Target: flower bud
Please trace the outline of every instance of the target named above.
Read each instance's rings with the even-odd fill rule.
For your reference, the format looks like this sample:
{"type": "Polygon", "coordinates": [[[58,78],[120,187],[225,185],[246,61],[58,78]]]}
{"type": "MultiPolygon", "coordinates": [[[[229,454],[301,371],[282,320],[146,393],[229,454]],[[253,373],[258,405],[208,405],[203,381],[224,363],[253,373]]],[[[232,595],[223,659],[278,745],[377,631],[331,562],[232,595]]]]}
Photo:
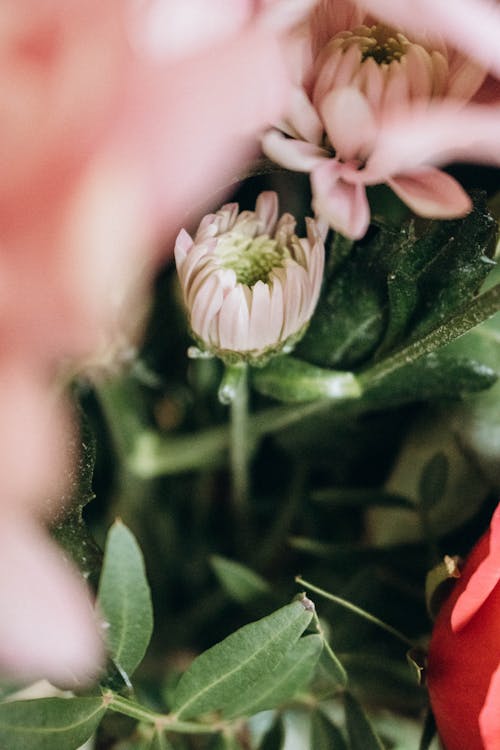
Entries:
{"type": "Polygon", "coordinates": [[[175,257],[192,333],[201,349],[217,356],[229,364],[241,361],[262,365],[271,356],[284,350],[288,352],[304,333],[316,305],[320,290],[324,264],[324,238],[318,225],[313,219],[306,219],[307,238],[298,238],[295,234],[296,219],[286,213],[278,220],[278,200],[275,192],[263,192],[257,200],[255,211],[239,211],[238,204],[228,204],[203,219],[193,240],[184,229],[178,235],[175,248],[175,257]]]}

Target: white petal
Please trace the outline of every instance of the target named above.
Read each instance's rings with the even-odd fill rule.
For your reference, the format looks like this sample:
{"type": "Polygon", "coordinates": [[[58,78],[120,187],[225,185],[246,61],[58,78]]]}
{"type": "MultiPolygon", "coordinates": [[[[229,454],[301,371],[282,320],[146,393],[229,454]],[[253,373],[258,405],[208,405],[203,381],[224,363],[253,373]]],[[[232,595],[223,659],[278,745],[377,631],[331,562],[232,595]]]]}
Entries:
{"type": "Polygon", "coordinates": [[[259,280],[252,288],[252,299],[249,324],[248,349],[253,350],[262,350],[271,344],[276,342],[270,339],[269,321],[271,305],[269,285],[259,280]]]}
{"type": "Polygon", "coordinates": [[[221,308],[224,299],[221,284],[217,274],[211,274],[198,291],[197,295],[191,308],[191,315],[190,320],[192,329],[204,342],[209,343],[209,331],[213,320],[221,308]]]}
{"type": "Polygon", "coordinates": [[[224,300],[219,315],[219,339],[221,348],[236,351],[244,351],[248,350],[248,345],[249,311],[243,287],[240,283],[238,286],[231,290],[224,300]]]}

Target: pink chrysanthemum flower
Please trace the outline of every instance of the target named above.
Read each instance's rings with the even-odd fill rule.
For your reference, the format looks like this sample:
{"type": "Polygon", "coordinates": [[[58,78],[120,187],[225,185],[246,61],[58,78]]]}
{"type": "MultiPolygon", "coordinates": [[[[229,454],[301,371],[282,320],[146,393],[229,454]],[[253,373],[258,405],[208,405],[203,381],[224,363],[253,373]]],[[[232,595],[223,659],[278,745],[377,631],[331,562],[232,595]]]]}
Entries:
{"type": "Polygon", "coordinates": [[[269,356],[292,348],[305,331],[318,299],[324,266],[324,236],[318,224],[312,219],[306,219],[307,238],[298,238],[295,234],[296,219],[285,213],[278,221],[278,200],[275,192],[262,192],[257,201],[255,211],[239,211],[238,203],[226,204],[217,213],[208,215],[202,220],[194,239],[184,230],[179,233],[175,247],[175,258],[193,335],[202,350],[216,355],[228,363],[245,361],[257,364],[265,362],[269,356]]]}
{"type": "Polygon", "coordinates": [[[455,180],[433,166],[420,162],[410,142],[407,143],[408,162],[395,164],[389,159],[379,159],[379,142],[386,128],[409,114],[422,115],[437,102],[445,102],[459,111],[477,92],[485,80],[486,72],[477,64],[436,38],[416,37],[384,25],[347,0],[322,0],[311,16],[300,55],[303,62],[301,81],[286,119],[263,137],[263,147],[268,157],[288,168],[311,173],[314,211],[335,229],[353,238],[361,238],[369,225],[370,214],[365,187],[386,182],[415,213],[431,218],[450,218],[465,215],[470,208],[470,199],[455,180]]]}

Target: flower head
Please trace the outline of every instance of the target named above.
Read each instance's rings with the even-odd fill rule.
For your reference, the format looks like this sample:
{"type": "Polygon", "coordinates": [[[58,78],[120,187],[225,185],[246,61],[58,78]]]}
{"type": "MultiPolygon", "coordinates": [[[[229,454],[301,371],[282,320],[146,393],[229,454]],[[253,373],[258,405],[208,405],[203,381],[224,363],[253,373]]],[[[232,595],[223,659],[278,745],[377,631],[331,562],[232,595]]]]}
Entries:
{"type": "MultiPolygon", "coordinates": [[[[334,228],[353,238],[359,238],[366,232],[370,217],[365,187],[386,182],[415,213],[432,218],[450,218],[465,215],[470,208],[470,199],[454,179],[432,166],[425,152],[419,153],[411,139],[405,138],[406,157],[395,161],[387,153],[384,131],[419,116],[425,130],[425,116],[428,110],[443,102],[457,113],[475,96],[485,81],[487,71],[476,62],[452,48],[435,33],[430,38],[419,29],[419,35],[380,23],[350,0],[322,0],[310,18],[307,37],[310,55],[301,55],[307,61],[302,70],[302,80],[285,120],[264,136],[263,147],[268,156],[288,168],[311,173],[314,211],[334,228]],[[379,154],[382,141],[384,158],[379,154]]],[[[441,147],[444,152],[451,145],[441,140],[441,147]]]]}
{"type": "Polygon", "coordinates": [[[445,602],[436,619],[429,652],[428,683],[431,703],[440,735],[446,750],[497,750],[500,746],[500,505],[493,516],[490,529],[480,540],[470,555],[459,579],[450,596],[445,602]]]}
{"type": "Polygon", "coordinates": [[[193,333],[201,348],[231,362],[242,360],[254,363],[262,362],[270,355],[291,347],[304,333],[317,301],[321,285],[324,261],[324,248],[322,232],[315,221],[306,218],[307,238],[299,239],[295,234],[296,222],[290,214],[284,214],[278,221],[278,200],[275,192],[263,192],[257,200],[255,211],[240,211],[237,204],[226,204],[215,214],[207,215],[202,221],[193,240],[184,229],[178,236],[175,248],[175,258],[193,333]]]}

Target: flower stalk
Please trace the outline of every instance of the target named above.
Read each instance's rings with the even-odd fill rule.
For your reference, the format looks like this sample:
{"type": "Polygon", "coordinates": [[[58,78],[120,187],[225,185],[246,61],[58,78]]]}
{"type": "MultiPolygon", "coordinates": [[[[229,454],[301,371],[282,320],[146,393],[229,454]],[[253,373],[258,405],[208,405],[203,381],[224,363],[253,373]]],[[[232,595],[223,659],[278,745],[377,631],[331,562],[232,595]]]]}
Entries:
{"type": "Polygon", "coordinates": [[[236,364],[227,366],[219,391],[219,401],[230,406],[230,458],[232,486],[232,498],[236,514],[243,524],[248,513],[249,487],[249,452],[248,429],[248,365],[244,362],[236,364]]]}

